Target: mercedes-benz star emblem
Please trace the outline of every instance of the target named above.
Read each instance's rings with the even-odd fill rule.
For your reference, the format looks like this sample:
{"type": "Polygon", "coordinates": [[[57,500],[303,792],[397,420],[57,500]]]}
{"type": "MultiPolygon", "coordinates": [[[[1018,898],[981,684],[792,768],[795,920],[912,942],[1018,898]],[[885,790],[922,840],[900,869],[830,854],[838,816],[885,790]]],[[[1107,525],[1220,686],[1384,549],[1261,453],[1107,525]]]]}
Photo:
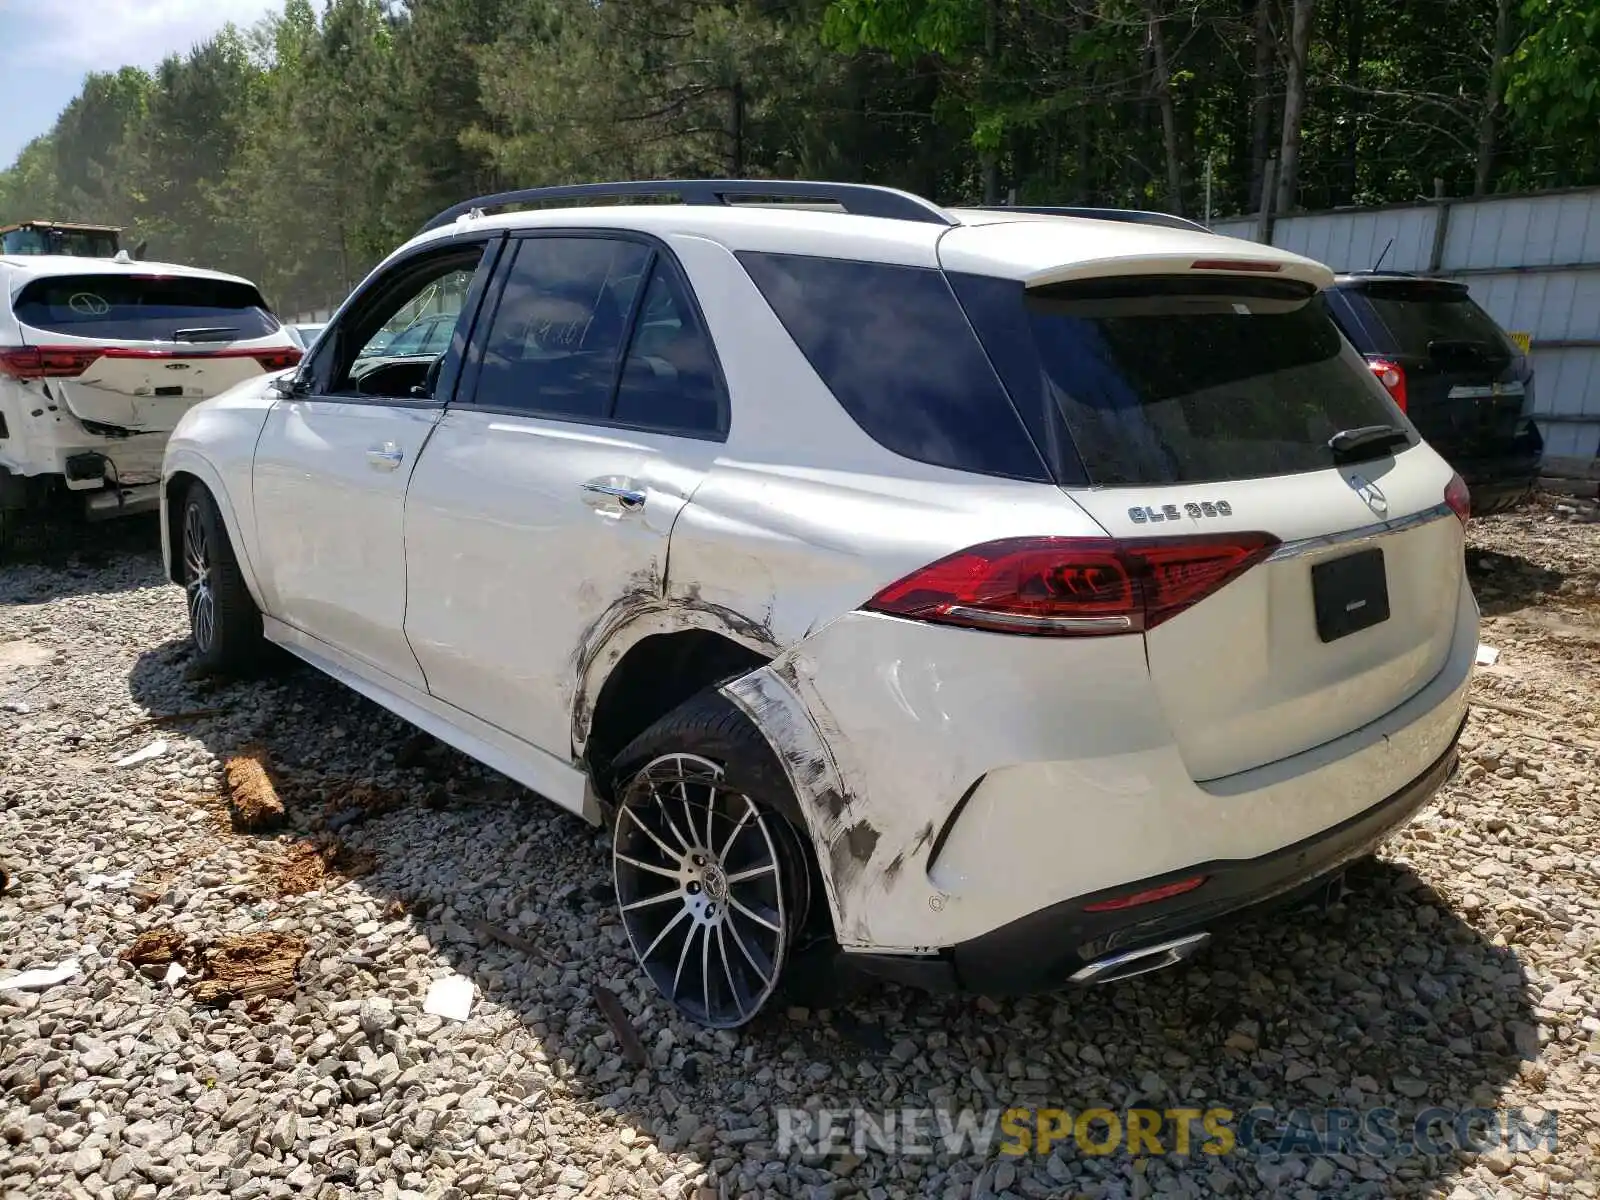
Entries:
{"type": "Polygon", "coordinates": [[[1373,482],[1360,475],[1352,475],[1349,482],[1356,492],[1376,515],[1386,515],[1388,508],[1387,500],[1381,489],[1373,482]]]}

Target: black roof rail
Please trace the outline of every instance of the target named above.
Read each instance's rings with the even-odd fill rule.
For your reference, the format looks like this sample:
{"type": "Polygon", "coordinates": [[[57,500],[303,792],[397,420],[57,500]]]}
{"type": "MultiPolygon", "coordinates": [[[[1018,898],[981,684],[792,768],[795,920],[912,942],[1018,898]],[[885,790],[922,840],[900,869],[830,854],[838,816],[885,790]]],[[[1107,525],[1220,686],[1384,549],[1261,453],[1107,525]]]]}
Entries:
{"type": "Polygon", "coordinates": [[[1172,214],[1152,211],[1073,206],[1065,207],[1003,205],[978,205],[974,206],[962,206],[982,211],[1017,212],[1147,224],[1211,233],[1207,227],[1197,222],[1172,214]]]}
{"type": "Polygon", "coordinates": [[[639,196],[677,197],[688,205],[727,205],[746,199],[819,201],[834,203],[850,214],[951,225],[959,223],[938,206],[919,196],[895,189],[873,185],[809,181],[714,179],[710,180],[669,180],[613,182],[523,189],[479,197],[445,209],[422,227],[421,234],[448,224],[465,214],[521,204],[540,204],[558,201],[588,202],[639,196]]]}

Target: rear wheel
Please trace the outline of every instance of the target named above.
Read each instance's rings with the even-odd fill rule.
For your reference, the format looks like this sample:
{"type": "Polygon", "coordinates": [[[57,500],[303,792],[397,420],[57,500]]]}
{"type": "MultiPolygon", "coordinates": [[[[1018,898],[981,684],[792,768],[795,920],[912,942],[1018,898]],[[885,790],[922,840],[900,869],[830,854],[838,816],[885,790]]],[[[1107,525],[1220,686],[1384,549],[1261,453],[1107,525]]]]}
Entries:
{"type": "Polygon", "coordinates": [[[689,1019],[714,1028],[735,1028],[751,1020],[775,993],[786,962],[805,928],[810,902],[811,869],[799,831],[781,809],[795,810],[788,783],[762,738],[737,709],[714,692],[694,698],[646,731],[618,757],[618,802],[613,833],[613,873],[623,924],[640,965],[664,997],[689,1019]]]}
{"type": "Polygon", "coordinates": [[[184,494],[179,526],[178,549],[197,666],[219,673],[239,673],[251,670],[260,664],[265,646],[260,611],[247,590],[216,501],[203,485],[193,484],[184,494]]]}

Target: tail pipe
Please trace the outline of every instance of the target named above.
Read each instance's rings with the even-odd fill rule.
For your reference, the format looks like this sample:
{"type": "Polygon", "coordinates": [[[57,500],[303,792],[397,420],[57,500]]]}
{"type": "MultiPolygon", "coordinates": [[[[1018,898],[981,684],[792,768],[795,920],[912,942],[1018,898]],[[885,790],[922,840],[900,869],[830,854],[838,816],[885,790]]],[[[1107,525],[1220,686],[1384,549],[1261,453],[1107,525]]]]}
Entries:
{"type": "Polygon", "coordinates": [[[1081,968],[1070,977],[1070,982],[1080,985],[1102,984],[1130,978],[1176,965],[1190,958],[1208,943],[1212,934],[1203,931],[1172,940],[1111,955],[1095,960],[1081,968]]]}

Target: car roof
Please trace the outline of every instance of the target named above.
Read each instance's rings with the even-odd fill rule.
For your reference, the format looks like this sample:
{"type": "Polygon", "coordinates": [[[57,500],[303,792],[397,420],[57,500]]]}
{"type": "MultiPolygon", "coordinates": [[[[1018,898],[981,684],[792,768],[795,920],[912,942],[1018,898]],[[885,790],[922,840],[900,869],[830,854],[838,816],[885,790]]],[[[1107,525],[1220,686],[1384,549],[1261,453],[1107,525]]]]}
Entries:
{"type": "Polygon", "coordinates": [[[680,237],[714,241],[733,251],[784,253],[966,271],[1036,282],[1042,273],[1075,263],[1148,262],[1167,257],[1250,261],[1327,287],[1333,273],[1312,260],[1272,247],[1186,228],[1034,212],[947,208],[948,223],[859,215],[814,205],[743,204],[717,205],[669,203],[532,209],[492,215],[465,215],[416,236],[395,254],[472,231],[501,230],[635,231],[669,240],[680,237]]]}
{"type": "Polygon", "coordinates": [[[255,283],[241,277],[208,269],[178,264],[133,260],[122,262],[112,259],[59,255],[0,255],[0,269],[8,278],[7,290],[13,296],[29,283],[40,279],[65,276],[99,275],[147,276],[194,278],[232,282],[255,288],[255,283]]]}

